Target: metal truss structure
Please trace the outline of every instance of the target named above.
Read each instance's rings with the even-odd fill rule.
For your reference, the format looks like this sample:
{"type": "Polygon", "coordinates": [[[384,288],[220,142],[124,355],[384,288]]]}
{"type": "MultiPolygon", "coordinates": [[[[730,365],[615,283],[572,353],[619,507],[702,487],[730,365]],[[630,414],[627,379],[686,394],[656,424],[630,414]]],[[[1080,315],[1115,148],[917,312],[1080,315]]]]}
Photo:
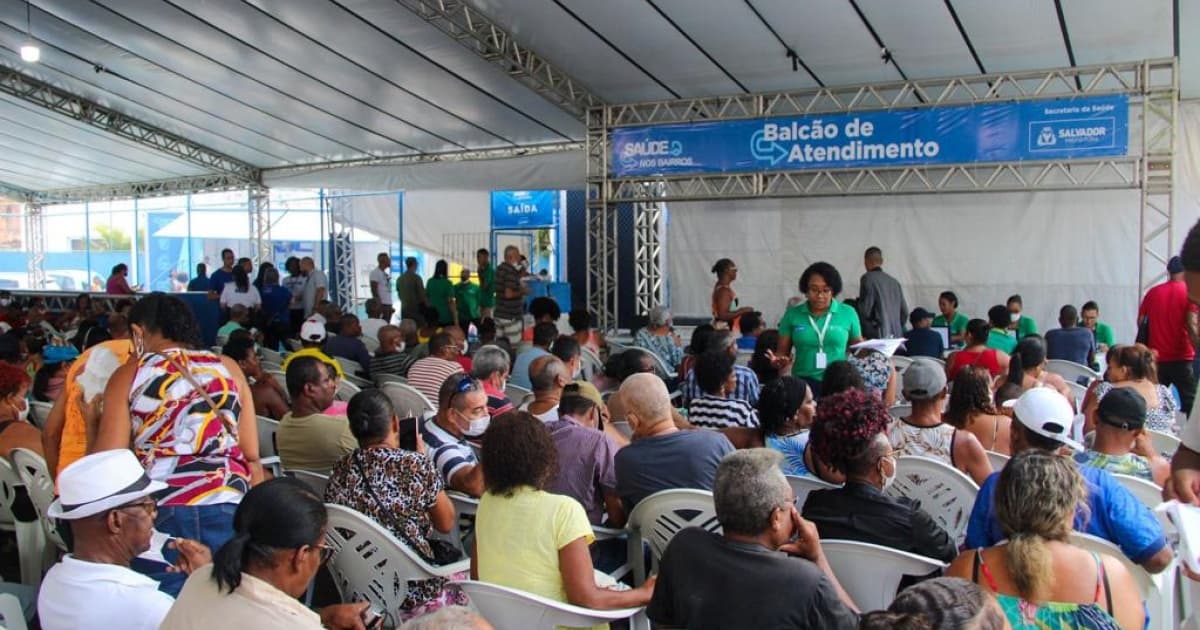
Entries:
{"type": "Polygon", "coordinates": [[[256,182],[259,176],[257,168],[247,163],[196,143],[171,132],[147,124],[96,102],[68,92],[7,67],[0,66],[0,92],[87,124],[96,128],[199,166],[209,171],[223,173],[241,179],[244,185],[256,182]]]}
{"type": "Polygon", "coordinates": [[[128,198],[146,198],[210,192],[218,192],[247,189],[248,183],[240,178],[229,174],[205,174],[195,176],[142,182],[122,183],[72,188],[64,188],[30,192],[28,198],[43,204],[77,203],[128,198]]]}
{"type": "Polygon", "coordinates": [[[332,253],[332,267],[329,271],[331,282],[329,299],[346,312],[352,312],[358,303],[355,276],[353,233],[352,222],[346,213],[351,203],[346,199],[327,195],[322,197],[322,207],[326,232],[329,236],[332,253]]]}
{"type": "Polygon", "coordinates": [[[399,0],[399,3],[483,59],[499,66],[510,76],[582,121],[588,108],[602,106],[604,102],[550,62],[519,42],[512,34],[463,0],[399,0]]]}
{"type": "Polygon", "coordinates": [[[588,302],[602,329],[615,328],[618,314],[616,217],[618,205],[633,204],[635,232],[635,283],[639,313],[662,299],[659,232],[645,228],[665,201],[967,192],[1140,189],[1139,288],[1144,289],[1160,278],[1164,263],[1174,250],[1172,199],[1178,83],[1177,62],[1174,58],[1034,71],[999,73],[937,79],[917,79],[878,84],[807,89],[798,91],[695,98],[590,108],[587,118],[588,302]],[[622,127],[819,114],[827,114],[1102,95],[1125,94],[1142,115],[1142,138],[1136,154],[1120,157],[1038,161],[695,174],[686,176],[610,178],[611,130],[622,127]]]}
{"type": "Polygon", "coordinates": [[[270,233],[271,222],[269,208],[269,189],[258,186],[248,190],[248,204],[249,232],[252,242],[252,259],[256,268],[262,262],[272,260],[272,249],[270,233]]]}
{"type": "Polygon", "coordinates": [[[577,151],[585,148],[582,142],[561,142],[528,145],[513,147],[503,147],[432,153],[398,155],[325,162],[263,169],[263,174],[275,177],[285,177],[301,175],[331,168],[342,168],[366,166],[406,166],[433,163],[475,161],[523,157],[577,151]]]}
{"type": "Polygon", "coordinates": [[[42,289],[45,285],[44,261],[45,253],[45,237],[43,207],[39,204],[27,204],[25,210],[24,224],[25,242],[28,247],[27,267],[29,282],[29,286],[35,289],[42,289]]]}

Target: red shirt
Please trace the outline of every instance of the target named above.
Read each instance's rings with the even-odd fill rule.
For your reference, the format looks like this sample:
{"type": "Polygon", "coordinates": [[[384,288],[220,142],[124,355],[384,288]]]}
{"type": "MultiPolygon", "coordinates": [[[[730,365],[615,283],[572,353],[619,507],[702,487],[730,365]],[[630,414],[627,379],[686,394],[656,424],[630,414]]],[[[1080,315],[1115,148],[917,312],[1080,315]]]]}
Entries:
{"type": "Polygon", "coordinates": [[[1191,361],[1195,356],[1195,350],[1191,343],[1186,327],[1186,316],[1188,312],[1200,312],[1199,308],[1189,302],[1186,285],[1183,281],[1168,281],[1150,289],[1143,299],[1138,311],[1138,321],[1149,318],[1149,347],[1156,352],[1158,362],[1191,361]]]}

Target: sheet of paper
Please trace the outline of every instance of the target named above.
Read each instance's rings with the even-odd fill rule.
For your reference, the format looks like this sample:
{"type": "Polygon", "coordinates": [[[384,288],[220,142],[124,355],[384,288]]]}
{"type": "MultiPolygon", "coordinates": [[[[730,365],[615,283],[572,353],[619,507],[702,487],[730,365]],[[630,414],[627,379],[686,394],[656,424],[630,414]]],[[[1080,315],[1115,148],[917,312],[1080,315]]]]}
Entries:
{"type": "Polygon", "coordinates": [[[1161,503],[1154,511],[1164,513],[1178,531],[1180,540],[1179,553],[1188,567],[1194,572],[1200,573],[1200,508],[1192,505],[1180,503],[1175,500],[1161,503]]]}
{"type": "Polygon", "coordinates": [[[849,346],[853,350],[857,350],[865,348],[880,352],[889,357],[895,354],[898,348],[904,345],[905,340],[900,338],[894,339],[876,339],[868,340],[849,346]]]}

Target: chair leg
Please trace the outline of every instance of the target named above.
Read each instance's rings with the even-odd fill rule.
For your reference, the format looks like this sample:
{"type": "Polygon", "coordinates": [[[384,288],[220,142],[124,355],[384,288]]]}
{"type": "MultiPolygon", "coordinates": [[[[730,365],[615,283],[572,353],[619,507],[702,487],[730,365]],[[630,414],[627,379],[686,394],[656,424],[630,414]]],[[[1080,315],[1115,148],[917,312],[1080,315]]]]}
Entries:
{"type": "Polygon", "coordinates": [[[48,566],[46,560],[48,553],[44,532],[38,522],[31,523],[16,523],[15,530],[22,583],[37,588],[44,573],[48,566]]]}
{"type": "Polygon", "coordinates": [[[627,564],[632,570],[634,585],[636,587],[644,583],[646,579],[646,569],[644,557],[642,538],[639,531],[631,531],[628,536],[627,553],[627,564]]]}

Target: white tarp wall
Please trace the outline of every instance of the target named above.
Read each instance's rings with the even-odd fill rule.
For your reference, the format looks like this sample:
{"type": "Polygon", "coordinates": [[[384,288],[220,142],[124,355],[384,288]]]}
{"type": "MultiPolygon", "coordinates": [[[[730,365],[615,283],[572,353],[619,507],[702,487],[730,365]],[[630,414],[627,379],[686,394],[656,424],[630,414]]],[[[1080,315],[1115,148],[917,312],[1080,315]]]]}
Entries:
{"type": "MultiPolygon", "coordinates": [[[[920,305],[936,312],[937,295],[947,288],[958,293],[961,311],[972,317],[986,318],[986,310],[1016,292],[1022,295],[1027,314],[1036,320],[1041,331],[1056,328],[1059,307],[1095,299],[1101,306],[1101,319],[1112,325],[1119,341],[1133,339],[1138,300],[1139,190],[1023,193],[982,193],[671,203],[668,236],[670,298],[675,314],[708,315],[714,277],[708,270],[722,256],[736,260],[740,277],[735,285],[740,303],[761,309],[771,327],[778,321],[790,297],[798,294],[797,279],[808,264],[823,259],[837,267],[844,281],[843,298],[857,296],[864,249],[872,244],[883,248],[885,270],[902,282],[910,308],[920,305]]],[[[1175,203],[1175,248],[1200,215],[1200,102],[1181,104],[1175,203]]],[[[1131,119],[1131,147],[1137,140],[1133,133],[1139,122],[1131,119]]]]}

